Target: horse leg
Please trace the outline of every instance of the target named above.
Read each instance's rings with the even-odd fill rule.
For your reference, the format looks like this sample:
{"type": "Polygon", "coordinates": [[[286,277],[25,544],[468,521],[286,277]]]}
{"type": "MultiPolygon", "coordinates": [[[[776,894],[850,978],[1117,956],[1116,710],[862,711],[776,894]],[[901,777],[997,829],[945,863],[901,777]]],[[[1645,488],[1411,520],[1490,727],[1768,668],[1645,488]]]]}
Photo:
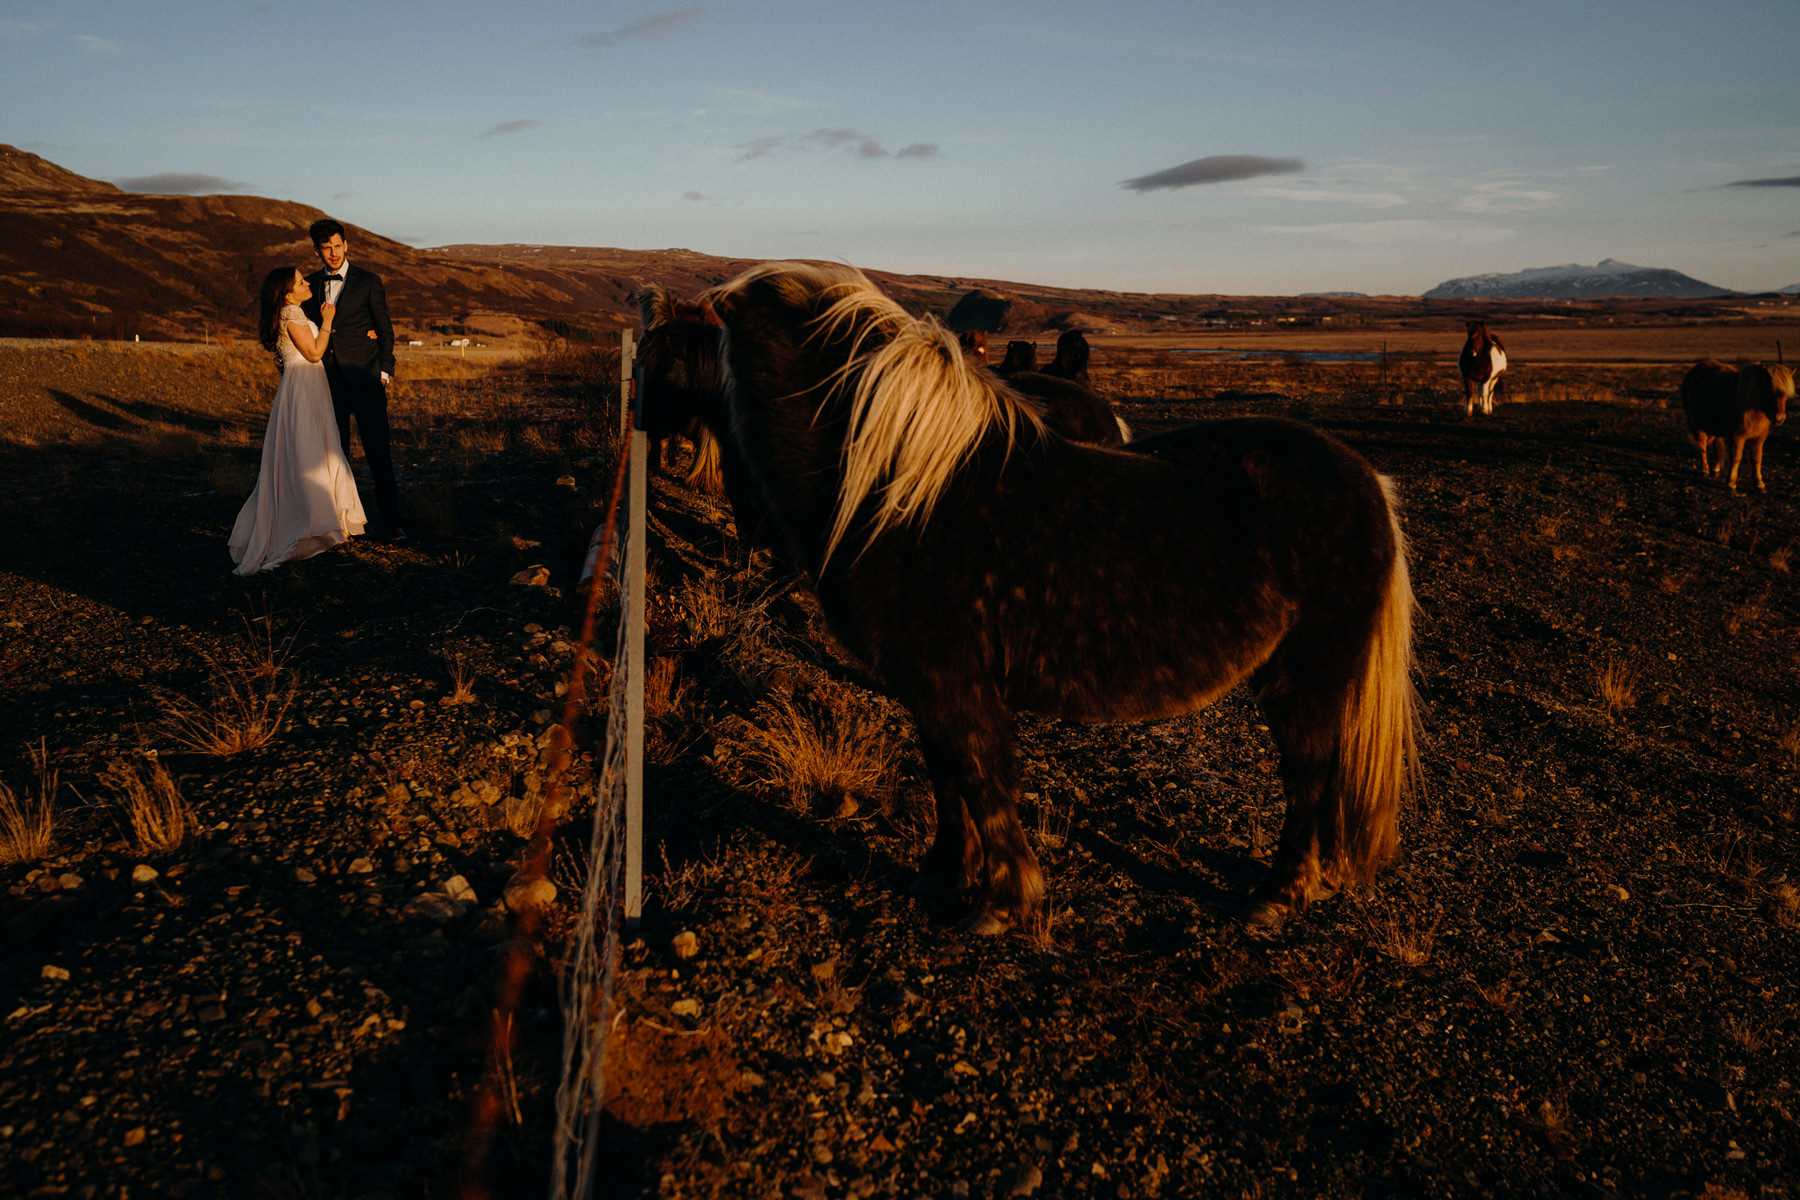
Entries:
{"type": "Polygon", "coordinates": [[[936,819],[933,840],[922,860],[919,873],[911,888],[913,894],[924,897],[942,896],[980,883],[983,864],[980,836],[963,800],[956,757],[944,739],[920,732],[920,743],[934,795],[936,819]]]}
{"type": "MultiPolygon", "coordinates": [[[[1732,460],[1727,486],[1729,490],[1735,491],[1745,443],[1745,439],[1740,437],[1733,437],[1731,441],[1732,460]]],[[[1721,438],[1721,474],[1724,466],[1723,440],[1721,438]]]]}
{"type": "Polygon", "coordinates": [[[1331,791],[1339,750],[1335,707],[1291,695],[1264,699],[1261,705],[1277,747],[1286,808],[1282,829],[1266,880],[1254,890],[1245,923],[1253,930],[1277,931],[1288,916],[1342,883],[1326,870],[1335,858],[1339,829],[1330,812],[1331,791]]]}
{"type": "Polygon", "coordinates": [[[1466,377],[1464,381],[1465,397],[1465,417],[1471,417],[1474,412],[1476,399],[1475,392],[1475,383],[1466,377]]]}
{"type": "Polygon", "coordinates": [[[1690,441],[1697,447],[1700,457],[1700,470],[1704,476],[1710,476],[1711,472],[1710,449],[1710,437],[1702,431],[1690,431],[1690,441]]]}
{"type": "Polygon", "coordinates": [[[939,837],[926,857],[939,873],[955,862],[965,871],[985,869],[985,888],[967,926],[976,933],[997,934],[1026,918],[1040,906],[1045,890],[1041,869],[1027,842],[1017,816],[1018,775],[1009,715],[992,686],[983,684],[965,705],[949,701],[942,691],[931,702],[913,708],[938,797],[939,837]],[[943,842],[947,806],[946,796],[956,797],[957,808],[948,815],[957,828],[950,842],[943,842]],[[972,825],[979,844],[968,846],[968,824],[972,825]]]}
{"type": "Polygon", "coordinates": [[[1756,489],[1760,492],[1766,491],[1761,471],[1763,448],[1767,436],[1752,440],[1753,462],[1756,489]]]}

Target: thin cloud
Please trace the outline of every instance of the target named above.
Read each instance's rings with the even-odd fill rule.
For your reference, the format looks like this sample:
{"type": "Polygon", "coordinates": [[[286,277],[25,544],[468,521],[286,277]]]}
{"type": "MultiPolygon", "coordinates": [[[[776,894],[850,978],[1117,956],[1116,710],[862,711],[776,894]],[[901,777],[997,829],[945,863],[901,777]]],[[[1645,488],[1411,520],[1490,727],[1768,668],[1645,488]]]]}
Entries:
{"type": "Polygon", "coordinates": [[[1170,168],[1120,182],[1119,186],[1141,192],[1163,189],[1174,189],[1254,178],[1268,175],[1296,173],[1304,170],[1303,161],[1291,158],[1272,158],[1254,155],[1215,155],[1201,158],[1170,168]]]}
{"type": "Polygon", "coordinates": [[[1722,186],[1734,188],[1783,188],[1800,187],[1800,175],[1789,177],[1754,179],[1736,181],[1722,186]]]}
{"type": "Polygon", "coordinates": [[[124,190],[138,193],[163,195],[174,194],[197,195],[241,191],[248,185],[213,175],[194,173],[164,173],[146,176],[115,179],[115,183],[124,190]]]}
{"type": "Polygon", "coordinates": [[[499,123],[476,135],[478,139],[514,134],[542,127],[544,123],[540,120],[534,119],[519,119],[499,123]]]}
{"type": "Polygon", "coordinates": [[[1513,229],[1470,222],[1421,219],[1396,219],[1371,222],[1348,222],[1263,227],[1263,232],[1280,235],[1318,236],[1333,241],[1362,246],[1406,244],[1457,245],[1492,245],[1516,236],[1513,229]]]}
{"type": "Polygon", "coordinates": [[[863,160],[897,159],[920,160],[938,157],[939,149],[937,143],[913,142],[896,151],[890,151],[874,136],[852,128],[819,128],[807,134],[794,137],[761,137],[744,146],[738,161],[748,161],[786,151],[844,151],[851,157],[863,160]]]}
{"type": "Polygon", "coordinates": [[[705,200],[705,196],[701,192],[689,190],[683,193],[682,198],[685,201],[700,202],[705,200]]]}
{"type": "Polygon", "coordinates": [[[72,40],[84,52],[97,55],[110,56],[119,54],[122,48],[121,43],[109,38],[84,34],[74,36],[72,40]]]}
{"type": "Polygon", "coordinates": [[[690,7],[639,17],[614,29],[586,34],[571,40],[568,44],[590,51],[601,51],[634,41],[665,37],[677,32],[700,16],[705,10],[701,7],[690,7]]]}

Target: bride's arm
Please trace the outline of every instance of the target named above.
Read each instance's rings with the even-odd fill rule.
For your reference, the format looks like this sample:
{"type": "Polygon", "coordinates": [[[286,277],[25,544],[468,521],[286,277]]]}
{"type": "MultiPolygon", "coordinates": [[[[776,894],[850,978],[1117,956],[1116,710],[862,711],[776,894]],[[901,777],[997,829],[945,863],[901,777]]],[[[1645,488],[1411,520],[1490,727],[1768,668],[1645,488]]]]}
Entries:
{"type": "Polygon", "coordinates": [[[315,363],[321,361],[330,340],[332,322],[337,306],[328,303],[321,305],[321,322],[317,338],[314,338],[310,325],[307,321],[290,321],[287,325],[288,332],[296,347],[307,361],[315,363]]]}

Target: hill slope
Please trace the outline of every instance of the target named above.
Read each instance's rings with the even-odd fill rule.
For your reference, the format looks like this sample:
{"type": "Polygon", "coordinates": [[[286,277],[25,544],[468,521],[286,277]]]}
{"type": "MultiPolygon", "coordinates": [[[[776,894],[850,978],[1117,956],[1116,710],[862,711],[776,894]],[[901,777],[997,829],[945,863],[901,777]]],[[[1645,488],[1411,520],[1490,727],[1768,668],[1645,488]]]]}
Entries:
{"type": "Polygon", "coordinates": [[[1591,267],[1574,264],[1529,269],[1510,274],[1488,274],[1451,279],[1424,293],[1424,299],[1478,298],[1540,299],[1544,298],[1583,299],[1622,297],[1686,298],[1724,297],[1734,293],[1669,269],[1639,267],[1608,258],[1591,267]]]}

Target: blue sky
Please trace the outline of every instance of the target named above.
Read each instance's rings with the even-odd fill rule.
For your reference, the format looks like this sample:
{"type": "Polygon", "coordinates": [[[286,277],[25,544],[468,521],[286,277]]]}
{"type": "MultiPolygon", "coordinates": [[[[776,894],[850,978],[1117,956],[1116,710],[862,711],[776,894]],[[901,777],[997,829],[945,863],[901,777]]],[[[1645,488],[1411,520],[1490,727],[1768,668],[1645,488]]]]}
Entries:
{"type": "Polygon", "coordinates": [[[790,0],[674,6],[536,0],[273,4],[199,0],[0,0],[0,140],[133,190],[242,193],[298,201],[416,246],[504,242],[690,249],[727,256],[829,258],[871,268],[1137,291],[1279,294],[1331,290],[1416,294],[1454,276],[1615,258],[1749,291],[1800,284],[1800,100],[1792,0],[1544,4],[1200,2],[855,4],[790,0]]]}

